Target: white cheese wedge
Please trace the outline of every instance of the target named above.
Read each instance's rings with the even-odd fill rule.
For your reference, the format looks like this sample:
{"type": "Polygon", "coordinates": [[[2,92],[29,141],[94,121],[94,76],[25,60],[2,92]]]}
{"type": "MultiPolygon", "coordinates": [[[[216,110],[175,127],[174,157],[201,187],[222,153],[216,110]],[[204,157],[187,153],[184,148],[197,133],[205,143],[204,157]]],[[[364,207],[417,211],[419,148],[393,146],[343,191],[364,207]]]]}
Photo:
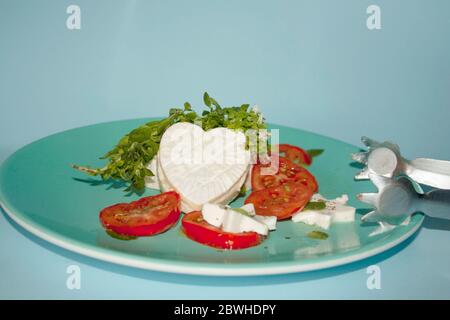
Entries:
{"type": "Polygon", "coordinates": [[[256,214],[256,213],[253,203],[249,203],[244,205],[239,209],[241,209],[245,211],[251,216],[255,216],[256,214]]]}
{"type": "Polygon", "coordinates": [[[332,223],[346,223],[355,221],[355,208],[346,205],[349,196],[345,195],[332,200],[328,200],[319,194],[315,194],[311,200],[314,201],[325,201],[325,208],[320,210],[304,210],[297,213],[292,217],[292,221],[297,222],[302,222],[311,225],[316,225],[324,229],[328,229],[332,223]]]}
{"type": "Polygon", "coordinates": [[[255,215],[253,218],[258,221],[263,223],[267,226],[270,231],[275,230],[276,230],[277,217],[275,216],[267,216],[255,215]]]}
{"type": "Polygon", "coordinates": [[[336,205],[331,211],[332,219],[332,223],[346,223],[355,221],[355,209],[356,208],[345,205],[336,204],[336,205]]]}
{"type": "Polygon", "coordinates": [[[238,212],[232,209],[228,209],[223,221],[222,230],[226,232],[236,233],[247,232],[255,232],[262,235],[268,235],[269,229],[267,225],[251,217],[238,212]]]}
{"type": "Polygon", "coordinates": [[[348,195],[345,194],[340,197],[337,197],[334,201],[338,203],[343,205],[347,204],[348,200],[349,200],[348,195]]]}
{"type": "Polygon", "coordinates": [[[277,217],[275,216],[266,216],[256,215],[256,211],[254,207],[253,203],[249,203],[244,205],[239,209],[243,210],[250,216],[254,219],[260,222],[261,222],[267,226],[269,230],[276,230],[277,217]]]}
{"type": "Polygon", "coordinates": [[[275,216],[260,216],[254,214],[254,208],[253,204],[248,204],[237,209],[229,208],[225,208],[219,205],[207,203],[203,205],[202,214],[204,219],[210,224],[221,229],[226,232],[236,233],[247,232],[256,232],[262,235],[267,235],[270,230],[275,230],[277,221],[275,216]]]}
{"type": "Polygon", "coordinates": [[[180,194],[182,200],[181,209],[185,212],[201,209],[205,203],[227,204],[237,196],[247,177],[250,165],[250,151],[245,148],[246,139],[244,133],[224,128],[216,128],[206,132],[199,126],[188,123],[177,123],[168,128],[162,137],[157,159],[158,178],[162,191],[174,190],[180,194]]]}
{"type": "Polygon", "coordinates": [[[210,224],[218,228],[222,226],[224,218],[227,212],[227,209],[215,204],[213,204],[207,203],[203,205],[202,211],[202,215],[205,220],[210,224]]]}
{"type": "Polygon", "coordinates": [[[292,221],[295,222],[302,222],[309,225],[315,225],[321,228],[326,230],[330,227],[332,219],[331,215],[327,214],[323,214],[317,211],[313,210],[306,210],[298,213],[292,216],[292,221]]]}

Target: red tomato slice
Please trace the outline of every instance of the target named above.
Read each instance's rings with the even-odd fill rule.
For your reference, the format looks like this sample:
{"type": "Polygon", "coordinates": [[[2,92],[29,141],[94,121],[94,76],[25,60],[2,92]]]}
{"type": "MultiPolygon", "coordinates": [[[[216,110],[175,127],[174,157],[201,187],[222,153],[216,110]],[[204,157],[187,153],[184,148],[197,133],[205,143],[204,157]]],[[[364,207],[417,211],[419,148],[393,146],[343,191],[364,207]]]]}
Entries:
{"type": "Polygon", "coordinates": [[[293,181],[297,181],[309,187],[313,192],[317,192],[318,189],[318,185],[313,175],[306,169],[299,165],[295,164],[286,158],[282,157],[279,157],[279,167],[277,173],[274,175],[261,175],[261,169],[265,167],[269,167],[270,163],[265,165],[261,164],[255,164],[252,169],[252,187],[253,191],[258,191],[267,188],[279,186],[287,182],[293,181]]]}
{"type": "Polygon", "coordinates": [[[269,216],[276,216],[279,221],[290,217],[295,213],[304,208],[314,193],[310,188],[299,182],[295,181],[290,182],[287,182],[282,185],[277,186],[252,192],[245,201],[245,204],[249,203],[253,203],[255,210],[258,215],[269,216]]]}
{"type": "Polygon", "coordinates": [[[180,196],[175,192],[172,191],[153,196],[145,197],[130,203],[121,203],[113,205],[103,209],[100,213],[100,219],[102,224],[105,229],[112,231],[118,234],[130,236],[149,236],[158,234],[164,232],[177,223],[180,215],[180,196]]]}
{"type": "Polygon", "coordinates": [[[296,164],[301,165],[299,164],[311,165],[312,161],[312,157],[303,149],[299,147],[288,144],[280,144],[279,147],[279,153],[281,157],[285,157],[289,160],[296,164]]]}
{"type": "Polygon", "coordinates": [[[222,231],[222,230],[207,223],[204,219],[200,211],[195,211],[184,215],[182,222],[182,228],[187,237],[195,241],[208,246],[216,248],[233,250],[238,249],[243,249],[258,245],[264,240],[264,236],[260,235],[255,232],[231,233],[222,231]]]}

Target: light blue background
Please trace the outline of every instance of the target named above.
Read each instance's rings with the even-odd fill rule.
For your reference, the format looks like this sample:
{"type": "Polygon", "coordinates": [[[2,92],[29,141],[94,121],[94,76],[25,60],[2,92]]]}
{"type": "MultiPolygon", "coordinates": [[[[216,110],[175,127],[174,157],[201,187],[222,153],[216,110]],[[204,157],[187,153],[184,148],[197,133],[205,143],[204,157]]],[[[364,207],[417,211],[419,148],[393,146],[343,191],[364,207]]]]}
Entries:
{"type": "MultiPolygon", "coordinates": [[[[0,0],[0,161],[25,144],[49,134],[78,126],[119,119],[165,115],[169,107],[181,105],[186,100],[200,107],[202,93],[206,90],[223,104],[257,103],[269,121],[310,130],[356,144],[362,134],[381,140],[391,139],[399,143],[405,156],[450,159],[449,135],[450,97],[450,2],[445,0],[423,1],[414,0],[282,1],[203,0],[181,1],[48,1],[0,0]],[[371,31],[366,28],[366,9],[371,3],[381,6],[382,30],[371,31]],[[70,3],[81,6],[81,30],[70,31],[66,27],[66,8],[70,3]]],[[[221,279],[173,275],[137,270],[92,260],[49,245],[20,230],[2,214],[0,220],[0,298],[354,298],[450,298],[450,223],[427,220],[425,226],[414,240],[375,258],[331,270],[283,276],[221,279]],[[382,268],[382,290],[366,289],[366,267],[375,262],[382,268]],[[80,264],[82,272],[82,290],[66,290],[66,266],[80,264]]]]}

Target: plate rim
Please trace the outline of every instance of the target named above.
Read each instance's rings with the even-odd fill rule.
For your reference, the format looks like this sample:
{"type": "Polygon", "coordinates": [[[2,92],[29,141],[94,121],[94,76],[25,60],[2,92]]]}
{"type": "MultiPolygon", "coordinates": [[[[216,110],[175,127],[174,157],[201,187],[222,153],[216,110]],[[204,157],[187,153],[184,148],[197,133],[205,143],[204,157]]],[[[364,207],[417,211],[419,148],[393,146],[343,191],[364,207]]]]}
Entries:
{"type": "Polygon", "coordinates": [[[190,262],[180,263],[180,261],[172,262],[164,262],[164,260],[150,257],[145,257],[145,259],[138,259],[134,258],[129,254],[102,248],[90,248],[91,245],[74,240],[61,235],[57,237],[39,229],[39,228],[21,218],[6,206],[3,201],[0,201],[0,206],[9,217],[16,223],[24,229],[34,235],[52,244],[75,253],[99,260],[135,268],[154,271],[189,275],[212,276],[253,276],[298,273],[326,269],[343,265],[362,260],[376,255],[386,251],[398,245],[406,240],[416,233],[420,228],[424,220],[424,215],[420,214],[420,220],[409,230],[394,240],[359,253],[319,262],[307,263],[286,263],[288,262],[274,264],[269,267],[258,266],[225,268],[216,266],[203,266],[198,262],[190,262]]]}
{"type": "MultiPolygon", "coordinates": [[[[301,260],[293,261],[279,261],[264,265],[252,263],[228,265],[224,267],[217,263],[204,263],[200,262],[167,260],[148,256],[143,257],[120,251],[99,247],[71,238],[35,223],[17,210],[15,211],[7,205],[7,200],[2,197],[0,187],[0,206],[6,214],[18,225],[35,236],[61,248],[95,259],[125,266],[148,270],[170,273],[205,276],[253,276],[297,273],[331,268],[363,260],[386,251],[400,244],[416,233],[422,225],[424,220],[424,215],[420,213],[420,216],[413,226],[402,234],[398,235],[393,239],[384,243],[373,242],[373,248],[367,248],[361,252],[354,253],[322,261],[305,262],[301,260]]],[[[121,122],[138,121],[148,121],[160,117],[145,117],[102,122],[63,130],[35,140],[19,148],[0,163],[0,169],[6,165],[14,156],[29,146],[53,136],[84,128],[121,122]]],[[[329,140],[354,147],[354,145],[335,138],[311,131],[275,123],[268,123],[272,127],[287,128],[313,134],[329,140]]]]}

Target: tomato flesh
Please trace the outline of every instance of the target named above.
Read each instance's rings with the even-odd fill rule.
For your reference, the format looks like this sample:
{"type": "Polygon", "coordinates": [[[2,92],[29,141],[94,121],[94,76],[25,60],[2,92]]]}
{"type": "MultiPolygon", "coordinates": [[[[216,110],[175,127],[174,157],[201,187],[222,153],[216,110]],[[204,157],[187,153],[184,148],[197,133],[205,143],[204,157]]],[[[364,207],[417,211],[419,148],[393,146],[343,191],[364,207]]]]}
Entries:
{"type": "Polygon", "coordinates": [[[185,215],[182,220],[182,228],[187,237],[194,241],[211,247],[230,250],[243,249],[258,245],[264,240],[264,236],[254,232],[233,233],[225,232],[220,229],[209,224],[204,220],[201,211],[194,211],[185,215]]]}
{"type": "Polygon", "coordinates": [[[270,164],[255,164],[252,169],[252,187],[253,191],[257,191],[268,188],[279,186],[285,183],[294,181],[299,182],[309,188],[314,192],[317,192],[318,188],[317,182],[313,175],[306,169],[301,166],[296,164],[284,157],[279,157],[279,164],[278,171],[273,175],[262,175],[262,169],[270,166],[270,164]]]}
{"type": "Polygon", "coordinates": [[[180,215],[180,196],[175,192],[172,191],[153,196],[145,197],[130,203],[120,203],[105,208],[101,210],[99,218],[104,228],[120,235],[135,236],[149,236],[158,234],[166,231],[176,224],[180,215]]]}
{"type": "Polygon", "coordinates": [[[312,161],[312,157],[303,149],[297,146],[295,146],[288,144],[280,144],[279,147],[279,155],[286,158],[296,164],[301,165],[299,164],[311,165],[312,161]]]}
{"type": "Polygon", "coordinates": [[[252,203],[255,208],[256,214],[266,216],[276,216],[278,220],[283,220],[291,217],[295,213],[304,208],[311,198],[314,192],[307,186],[297,181],[290,181],[292,182],[287,182],[281,185],[252,192],[245,201],[245,204],[252,203]]]}

